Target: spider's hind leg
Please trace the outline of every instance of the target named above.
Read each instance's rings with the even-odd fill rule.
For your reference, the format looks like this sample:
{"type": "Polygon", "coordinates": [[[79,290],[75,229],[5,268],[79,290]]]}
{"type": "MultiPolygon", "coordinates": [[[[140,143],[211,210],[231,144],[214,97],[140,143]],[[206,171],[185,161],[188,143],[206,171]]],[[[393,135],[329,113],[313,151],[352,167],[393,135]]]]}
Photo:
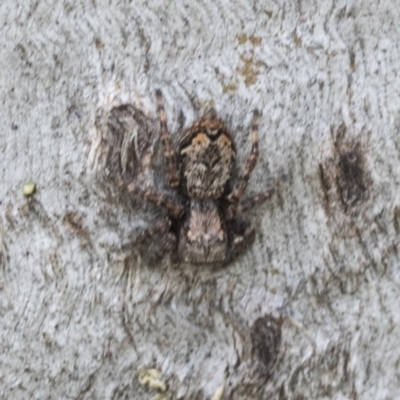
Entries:
{"type": "Polygon", "coordinates": [[[255,238],[255,228],[251,224],[246,222],[232,221],[229,225],[230,235],[228,255],[228,263],[246,251],[247,248],[254,242],[255,238]]]}
{"type": "Polygon", "coordinates": [[[171,220],[169,217],[165,217],[146,229],[140,232],[138,236],[128,243],[121,247],[125,250],[132,250],[137,251],[144,256],[146,263],[150,265],[158,264],[169,251],[173,254],[172,250],[176,248],[177,238],[175,234],[170,230],[171,226],[171,220]],[[154,239],[159,238],[159,241],[154,239]]]}
{"type": "Polygon", "coordinates": [[[172,263],[176,263],[176,251],[174,251],[177,246],[177,237],[174,233],[170,231],[161,236],[159,240],[154,240],[150,245],[146,251],[145,259],[146,263],[150,266],[157,265],[169,254],[171,258],[172,263]]]}
{"type": "Polygon", "coordinates": [[[231,204],[227,209],[226,214],[226,219],[232,219],[237,216],[242,214],[247,211],[250,210],[256,206],[260,205],[266,201],[271,198],[275,191],[273,187],[272,189],[268,190],[268,191],[257,194],[245,199],[238,203],[231,204]]]}
{"type": "Polygon", "coordinates": [[[145,244],[149,241],[154,237],[161,234],[165,233],[169,230],[171,226],[171,222],[170,218],[166,217],[158,221],[158,222],[146,229],[141,232],[132,243],[134,245],[140,245],[145,244]]]}

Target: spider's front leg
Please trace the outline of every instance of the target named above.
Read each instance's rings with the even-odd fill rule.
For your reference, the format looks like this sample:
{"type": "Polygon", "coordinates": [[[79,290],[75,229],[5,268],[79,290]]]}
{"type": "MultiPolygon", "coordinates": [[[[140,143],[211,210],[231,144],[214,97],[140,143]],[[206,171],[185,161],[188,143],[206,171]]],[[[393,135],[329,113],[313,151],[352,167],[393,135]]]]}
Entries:
{"type": "Polygon", "coordinates": [[[164,151],[164,155],[166,164],[169,181],[170,188],[177,188],[179,185],[179,176],[176,157],[172,143],[172,139],[167,126],[165,108],[164,110],[162,92],[157,89],[156,94],[158,115],[159,115],[161,139],[164,151]]]}
{"type": "Polygon", "coordinates": [[[245,165],[243,173],[234,187],[231,191],[226,197],[229,202],[234,203],[240,199],[244,193],[247,187],[248,181],[253,170],[256,164],[258,157],[258,125],[259,113],[256,109],[253,113],[251,128],[251,137],[252,145],[251,149],[250,154],[245,165]]]}
{"type": "Polygon", "coordinates": [[[150,190],[145,190],[138,187],[133,183],[130,183],[127,187],[129,192],[136,197],[141,199],[152,203],[165,208],[170,215],[176,218],[178,218],[182,216],[184,212],[184,206],[172,197],[162,193],[157,193],[150,190]]]}

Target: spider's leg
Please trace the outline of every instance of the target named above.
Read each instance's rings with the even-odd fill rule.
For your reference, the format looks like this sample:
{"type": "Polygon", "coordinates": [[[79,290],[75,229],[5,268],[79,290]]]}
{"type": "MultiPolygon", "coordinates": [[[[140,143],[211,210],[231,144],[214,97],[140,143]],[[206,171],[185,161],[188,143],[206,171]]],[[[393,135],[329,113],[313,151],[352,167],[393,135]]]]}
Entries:
{"type": "Polygon", "coordinates": [[[157,90],[156,92],[157,106],[160,124],[160,131],[162,143],[164,151],[164,155],[168,174],[169,184],[171,188],[175,188],[179,186],[179,175],[177,165],[176,157],[173,146],[171,136],[168,129],[166,121],[166,115],[165,110],[163,104],[163,97],[161,91],[157,90]]]}
{"type": "Polygon", "coordinates": [[[171,253],[173,262],[176,262],[173,257],[177,253],[172,250],[176,249],[177,241],[177,236],[169,230],[171,226],[171,221],[169,217],[164,217],[148,228],[140,232],[140,234],[135,238],[122,246],[122,251],[130,251],[132,250],[139,251],[149,265],[154,265],[159,263],[167,253],[171,253]],[[159,238],[156,240],[153,238],[159,238]]]}
{"type": "Polygon", "coordinates": [[[226,213],[226,219],[232,219],[237,216],[253,208],[254,207],[263,203],[267,200],[271,198],[275,191],[273,188],[268,191],[249,197],[238,203],[233,204],[228,207],[226,213]]]}
{"type": "Polygon", "coordinates": [[[251,137],[252,145],[251,149],[250,154],[247,160],[242,174],[235,186],[227,196],[228,201],[233,203],[238,201],[244,193],[246,189],[250,175],[254,168],[256,164],[258,157],[258,125],[259,113],[256,109],[253,113],[251,128],[251,137]]]}
{"type": "Polygon", "coordinates": [[[237,231],[232,234],[229,247],[228,262],[239,256],[241,254],[254,242],[255,238],[255,229],[250,224],[246,223],[241,223],[240,231],[237,231]]]}
{"type": "Polygon", "coordinates": [[[177,252],[176,252],[177,240],[177,235],[172,232],[168,232],[164,237],[160,238],[158,245],[152,248],[148,260],[149,265],[158,264],[169,252],[171,255],[171,259],[173,263],[176,263],[176,258],[177,252]]]}
{"type": "Polygon", "coordinates": [[[146,201],[153,203],[166,209],[169,214],[174,217],[178,218],[182,216],[184,212],[184,207],[174,198],[163,193],[159,193],[148,190],[144,190],[137,187],[134,183],[130,183],[127,187],[129,192],[133,194],[134,196],[146,201]]]}
{"type": "Polygon", "coordinates": [[[144,243],[149,240],[153,237],[160,234],[164,233],[168,231],[171,225],[171,219],[167,217],[160,220],[156,223],[148,228],[142,231],[136,238],[133,243],[139,245],[144,243]]]}
{"type": "Polygon", "coordinates": [[[133,248],[131,247],[139,247],[145,244],[150,241],[154,237],[161,234],[165,233],[169,230],[171,225],[171,221],[169,217],[164,217],[148,228],[140,232],[140,234],[135,238],[122,246],[122,250],[128,250],[133,248]]]}

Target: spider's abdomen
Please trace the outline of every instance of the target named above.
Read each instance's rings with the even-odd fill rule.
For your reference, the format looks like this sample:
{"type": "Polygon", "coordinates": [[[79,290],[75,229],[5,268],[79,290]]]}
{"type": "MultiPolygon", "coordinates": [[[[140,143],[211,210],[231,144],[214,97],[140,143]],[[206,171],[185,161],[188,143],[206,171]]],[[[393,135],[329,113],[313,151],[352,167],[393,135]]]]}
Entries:
{"type": "Polygon", "coordinates": [[[225,190],[232,171],[235,155],[235,149],[229,131],[221,121],[212,119],[203,119],[185,131],[179,145],[178,153],[181,175],[181,187],[188,197],[195,199],[217,199],[221,197],[225,190]]]}
{"type": "Polygon", "coordinates": [[[179,258],[181,261],[193,264],[206,264],[221,263],[226,261],[228,244],[226,232],[222,223],[218,208],[213,201],[194,201],[191,202],[188,214],[179,234],[179,241],[178,248],[179,258]]]}

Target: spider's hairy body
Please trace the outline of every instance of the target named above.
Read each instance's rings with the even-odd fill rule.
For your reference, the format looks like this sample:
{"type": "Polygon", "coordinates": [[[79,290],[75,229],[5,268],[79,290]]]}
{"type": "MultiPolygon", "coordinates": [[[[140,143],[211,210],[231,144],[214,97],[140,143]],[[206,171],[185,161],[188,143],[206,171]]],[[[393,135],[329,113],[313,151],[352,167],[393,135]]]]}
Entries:
{"type": "Polygon", "coordinates": [[[210,200],[203,201],[195,200],[190,201],[190,208],[180,231],[179,238],[178,253],[182,261],[195,264],[208,263],[223,263],[227,258],[228,243],[226,234],[220,213],[214,201],[210,200]]]}
{"type": "Polygon", "coordinates": [[[272,189],[239,202],[246,189],[248,180],[257,160],[258,154],[258,112],[254,111],[252,123],[252,147],[241,177],[233,187],[229,186],[236,157],[235,145],[229,130],[221,120],[217,119],[215,113],[210,113],[194,123],[181,134],[175,152],[167,126],[161,91],[156,91],[160,124],[160,134],[163,145],[169,183],[170,187],[178,191],[185,200],[184,202],[168,195],[138,188],[134,183],[128,184],[128,190],[135,196],[165,208],[169,216],[160,221],[139,236],[138,243],[149,240],[152,236],[164,234],[167,239],[167,245],[162,246],[163,252],[171,251],[176,261],[194,264],[225,264],[244,252],[255,239],[255,229],[248,223],[240,221],[236,217],[271,197],[274,191],[272,189]]]}
{"type": "Polygon", "coordinates": [[[187,196],[194,199],[219,199],[223,194],[226,189],[231,173],[233,167],[236,154],[235,148],[229,131],[221,121],[214,119],[203,119],[194,124],[184,132],[178,146],[178,161],[180,168],[180,176],[182,189],[187,196]]]}

